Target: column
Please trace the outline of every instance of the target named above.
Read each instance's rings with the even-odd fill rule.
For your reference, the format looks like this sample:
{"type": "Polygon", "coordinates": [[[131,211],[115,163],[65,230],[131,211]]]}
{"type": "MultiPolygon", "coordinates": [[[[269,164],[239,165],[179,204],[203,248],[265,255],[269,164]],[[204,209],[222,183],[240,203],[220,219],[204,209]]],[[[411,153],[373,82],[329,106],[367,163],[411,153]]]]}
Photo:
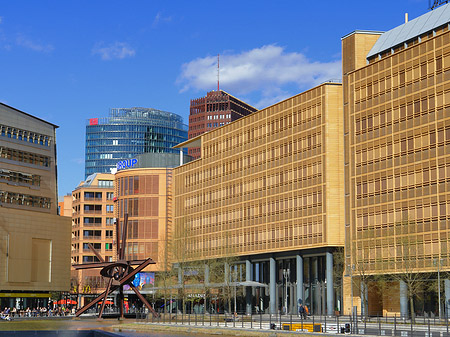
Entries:
{"type": "Polygon", "coordinates": [[[444,304],[445,312],[445,317],[448,319],[450,316],[450,311],[449,313],[450,305],[450,279],[444,279],[444,283],[445,299],[445,306],[444,304]]]}
{"type": "Polygon", "coordinates": [[[276,263],[274,258],[270,258],[269,261],[269,271],[270,275],[269,282],[269,313],[272,314],[276,314],[276,296],[277,298],[276,291],[276,263]]]}
{"type": "Polygon", "coordinates": [[[405,282],[401,280],[400,280],[399,284],[400,292],[400,314],[402,318],[407,318],[408,316],[408,303],[407,290],[407,286],[405,282]]]}
{"type": "Polygon", "coordinates": [[[184,150],[180,149],[180,166],[184,165],[183,164],[183,151],[184,150]]]}
{"type": "Polygon", "coordinates": [[[333,256],[331,252],[327,252],[326,255],[326,288],[327,310],[327,315],[332,316],[334,313],[334,294],[333,273],[333,256]]]}
{"type": "MultiPolygon", "coordinates": [[[[259,308],[260,306],[260,288],[258,287],[256,287],[255,292],[255,299],[256,307],[261,310],[264,308],[259,308]]],[[[255,264],[255,280],[256,282],[260,282],[260,264],[259,262],[255,264]]],[[[258,309],[257,311],[257,315],[259,313],[258,309]]]]}
{"type": "MultiPolygon", "coordinates": [[[[251,315],[252,311],[252,290],[251,292],[252,287],[248,286],[245,288],[246,294],[246,313],[247,315],[251,315]]],[[[252,265],[250,261],[251,260],[246,260],[246,281],[252,281],[251,273],[252,265]]]]}
{"type": "Polygon", "coordinates": [[[303,257],[300,255],[296,255],[296,265],[297,293],[297,310],[301,301],[302,305],[303,304],[305,299],[304,299],[303,274],[303,257]]]}
{"type": "Polygon", "coordinates": [[[312,281],[311,304],[310,313],[313,314],[321,314],[321,292],[318,275],[318,257],[312,257],[312,281]]]}

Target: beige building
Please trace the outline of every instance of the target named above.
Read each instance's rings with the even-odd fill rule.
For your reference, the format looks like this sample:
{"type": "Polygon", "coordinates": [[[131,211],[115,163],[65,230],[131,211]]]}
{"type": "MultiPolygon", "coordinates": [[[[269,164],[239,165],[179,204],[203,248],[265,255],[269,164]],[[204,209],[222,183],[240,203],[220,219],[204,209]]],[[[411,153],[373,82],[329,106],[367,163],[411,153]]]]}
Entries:
{"type": "MultiPolygon", "coordinates": [[[[408,289],[415,287],[411,282],[425,278],[426,273],[432,273],[430,282],[436,282],[438,272],[449,271],[450,207],[450,36],[450,5],[445,5],[385,33],[356,31],[342,38],[343,67],[346,200],[346,260],[347,272],[359,281],[363,287],[356,287],[354,293],[350,294],[350,283],[346,282],[346,310],[350,312],[351,295],[360,312],[408,316],[408,289]],[[395,294],[379,295],[378,289],[369,283],[370,275],[389,274],[395,294]]],[[[421,293],[415,293],[415,311],[443,311],[444,307],[438,304],[438,295],[434,293],[431,301],[422,303],[426,289],[421,293]]],[[[450,281],[445,279],[445,300],[441,303],[448,303],[450,298],[450,281]]]]}
{"type": "Polygon", "coordinates": [[[334,313],[335,306],[341,306],[340,289],[334,287],[333,277],[339,277],[340,256],[344,245],[343,138],[342,87],[340,83],[326,83],[183,143],[177,147],[201,147],[201,158],[174,169],[175,197],[175,239],[178,243],[187,245],[188,259],[195,260],[225,258],[232,254],[241,258],[245,271],[245,280],[263,283],[269,289],[258,298],[246,298],[246,311],[251,311],[254,307],[274,313],[283,308],[289,312],[297,313],[297,302],[300,298],[314,314],[334,313]],[[333,269],[333,254],[336,265],[333,269]],[[286,283],[288,290],[285,296],[286,283]]]}
{"type": "MultiPolygon", "coordinates": [[[[80,264],[100,261],[89,247],[90,243],[96,250],[103,257],[105,261],[112,261],[116,259],[115,245],[113,247],[113,239],[115,234],[114,217],[114,175],[104,173],[89,175],[72,193],[72,250],[71,254],[72,264],[80,264]]],[[[105,290],[106,285],[103,278],[99,275],[99,269],[94,269],[76,270],[72,269],[71,288],[71,293],[79,295],[82,300],[81,304],[85,303],[86,298],[94,297],[94,295],[105,290]]]]}
{"type": "Polygon", "coordinates": [[[58,216],[57,211],[58,207],[56,173],[56,155],[55,132],[57,126],[9,106],[0,103],[0,256],[0,301],[2,306],[22,308],[46,305],[50,296],[50,291],[68,291],[70,284],[70,219],[58,216]]]}

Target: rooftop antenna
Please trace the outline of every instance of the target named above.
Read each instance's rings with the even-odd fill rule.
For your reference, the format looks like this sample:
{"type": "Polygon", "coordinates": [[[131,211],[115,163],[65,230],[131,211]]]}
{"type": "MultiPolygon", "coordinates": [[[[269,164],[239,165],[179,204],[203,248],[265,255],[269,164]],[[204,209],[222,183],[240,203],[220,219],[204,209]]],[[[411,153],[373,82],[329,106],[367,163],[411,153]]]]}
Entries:
{"type": "Polygon", "coordinates": [[[217,57],[217,91],[220,91],[219,86],[219,78],[220,80],[219,73],[220,75],[219,68],[219,55],[221,54],[218,54],[217,57]]]}

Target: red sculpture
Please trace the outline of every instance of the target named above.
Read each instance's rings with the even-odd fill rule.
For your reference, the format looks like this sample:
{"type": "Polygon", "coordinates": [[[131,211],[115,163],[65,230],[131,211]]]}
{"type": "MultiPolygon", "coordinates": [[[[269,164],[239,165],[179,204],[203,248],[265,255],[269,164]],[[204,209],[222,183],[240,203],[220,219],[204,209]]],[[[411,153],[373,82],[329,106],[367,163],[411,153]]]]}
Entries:
{"type": "Polygon", "coordinates": [[[122,229],[121,242],[119,236],[120,228],[118,218],[116,221],[116,233],[117,261],[113,262],[105,262],[103,258],[89,242],[89,247],[101,262],[73,265],[76,270],[87,269],[102,268],[100,272],[101,276],[109,279],[106,290],[92,301],[78,310],[75,315],[78,317],[90,308],[103,300],[99,316],[101,319],[106,302],[107,296],[111,293],[119,289],[119,303],[120,317],[124,318],[123,305],[124,307],[123,285],[129,285],[143,303],[152,313],[156,318],[158,315],[145,298],[132,283],[136,274],[141,271],[150,264],[156,264],[151,258],[144,260],[124,260],[125,252],[127,231],[128,219],[128,214],[124,214],[124,223],[122,229]],[[135,265],[138,267],[133,268],[135,265]]]}

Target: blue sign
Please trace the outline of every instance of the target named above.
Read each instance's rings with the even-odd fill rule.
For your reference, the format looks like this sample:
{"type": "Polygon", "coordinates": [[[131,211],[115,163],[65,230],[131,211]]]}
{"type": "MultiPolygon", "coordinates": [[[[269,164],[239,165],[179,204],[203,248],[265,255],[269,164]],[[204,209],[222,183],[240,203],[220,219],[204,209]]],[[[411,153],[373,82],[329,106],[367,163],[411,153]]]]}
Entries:
{"type": "Polygon", "coordinates": [[[125,169],[128,168],[132,168],[137,164],[138,160],[135,158],[132,159],[124,160],[117,163],[116,166],[117,170],[125,169]]]}

